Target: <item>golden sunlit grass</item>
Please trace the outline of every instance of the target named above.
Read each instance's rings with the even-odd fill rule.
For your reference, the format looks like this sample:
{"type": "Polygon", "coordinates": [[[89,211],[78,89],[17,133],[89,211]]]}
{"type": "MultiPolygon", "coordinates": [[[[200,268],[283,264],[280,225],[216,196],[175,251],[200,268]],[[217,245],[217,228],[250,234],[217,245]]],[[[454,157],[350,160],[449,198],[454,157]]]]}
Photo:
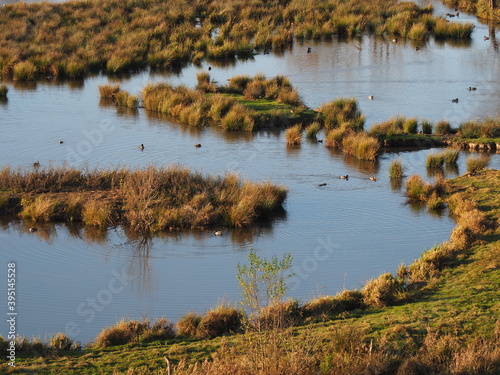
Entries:
{"type": "Polygon", "coordinates": [[[285,131],[285,137],[288,145],[295,146],[300,145],[302,142],[302,126],[303,125],[299,124],[290,128],[285,131]]]}
{"type": "MultiPolygon", "coordinates": [[[[114,170],[79,170],[63,167],[52,167],[29,171],[19,169],[15,170],[6,167],[0,171],[0,188],[6,192],[4,205],[9,205],[10,200],[6,197],[21,198],[21,210],[17,213],[24,218],[39,221],[63,220],[76,222],[81,221],[88,226],[102,228],[121,223],[135,231],[148,232],[186,228],[206,228],[216,226],[245,227],[253,224],[256,220],[268,218],[276,209],[280,208],[287,194],[286,189],[268,182],[255,183],[241,180],[236,175],[215,176],[196,173],[184,168],[172,166],[165,168],[150,167],[143,170],[122,169],[114,170]]],[[[12,205],[17,201],[12,198],[12,205]]]]}
{"type": "Polygon", "coordinates": [[[392,161],[390,166],[389,173],[390,177],[394,179],[402,179],[404,175],[404,170],[401,159],[397,159],[392,161]]]}
{"type": "Polygon", "coordinates": [[[378,154],[380,147],[379,141],[375,138],[363,133],[353,134],[347,136],[343,138],[342,145],[345,152],[353,155],[359,159],[366,160],[375,160],[378,154]]]}
{"type": "Polygon", "coordinates": [[[489,155],[485,154],[484,155],[478,156],[471,156],[466,159],[466,167],[468,172],[473,174],[478,172],[484,169],[489,165],[490,159],[489,155]]]}

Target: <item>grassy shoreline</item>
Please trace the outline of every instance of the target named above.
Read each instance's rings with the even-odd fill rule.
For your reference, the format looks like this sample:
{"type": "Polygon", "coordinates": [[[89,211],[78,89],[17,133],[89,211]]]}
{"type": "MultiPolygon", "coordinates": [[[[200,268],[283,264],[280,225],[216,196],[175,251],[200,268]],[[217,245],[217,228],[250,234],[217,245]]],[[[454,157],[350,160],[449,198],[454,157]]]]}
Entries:
{"type": "Polygon", "coordinates": [[[471,177],[462,176],[449,181],[450,191],[446,197],[457,223],[449,241],[426,252],[410,266],[401,266],[396,276],[385,274],[369,282],[359,291],[345,291],[336,296],[325,296],[299,306],[288,300],[281,311],[282,316],[293,317],[299,307],[303,313],[288,321],[296,327],[274,329],[206,339],[195,338],[185,335],[148,341],[133,341],[129,344],[107,347],[94,346],[83,351],[55,351],[42,361],[31,358],[29,352],[19,358],[19,368],[44,374],[55,373],[68,373],[89,374],[94,372],[120,374],[167,374],[167,366],[177,374],[213,374],[225,371],[244,374],[274,374],[278,372],[305,374],[360,374],[370,369],[376,373],[395,374],[433,373],[448,374],[497,374],[500,363],[500,305],[498,301],[498,288],[500,284],[500,230],[497,224],[500,217],[500,171],[486,170],[471,177]]]}
{"type": "Polygon", "coordinates": [[[241,180],[238,175],[227,174],[223,176],[203,175],[182,167],[172,166],[166,168],[150,167],[145,169],[87,170],[79,170],[67,167],[37,167],[30,170],[13,169],[6,167],[0,170],[0,213],[14,215],[35,222],[49,222],[54,221],[81,222],[87,226],[101,228],[117,225],[122,225],[136,232],[152,232],[183,229],[202,229],[218,227],[243,227],[252,225],[258,220],[269,218],[281,206],[287,195],[286,189],[268,182],[255,183],[241,180]]]}

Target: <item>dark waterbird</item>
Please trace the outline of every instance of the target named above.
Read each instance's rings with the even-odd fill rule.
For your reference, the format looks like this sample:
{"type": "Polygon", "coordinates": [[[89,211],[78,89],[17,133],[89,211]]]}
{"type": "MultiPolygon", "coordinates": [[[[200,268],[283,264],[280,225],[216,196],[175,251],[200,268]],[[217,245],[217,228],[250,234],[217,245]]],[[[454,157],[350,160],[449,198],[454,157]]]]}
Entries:
{"type": "Polygon", "coordinates": [[[141,151],[145,149],[143,148],[145,148],[143,144],[142,143],[139,147],[139,148],[141,151]]]}
{"type": "Polygon", "coordinates": [[[338,178],[345,180],[348,180],[348,175],[342,175],[338,178]]]}
{"type": "Polygon", "coordinates": [[[453,103],[458,103],[459,101],[459,99],[457,98],[453,99],[452,100],[453,103]]]}

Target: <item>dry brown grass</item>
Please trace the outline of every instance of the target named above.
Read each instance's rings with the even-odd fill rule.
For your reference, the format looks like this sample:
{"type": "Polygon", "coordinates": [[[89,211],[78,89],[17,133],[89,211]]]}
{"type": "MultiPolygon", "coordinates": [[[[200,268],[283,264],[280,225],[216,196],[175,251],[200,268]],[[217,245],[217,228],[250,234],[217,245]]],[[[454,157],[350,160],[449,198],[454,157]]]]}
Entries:
{"type": "Polygon", "coordinates": [[[212,310],[209,310],[202,318],[197,327],[196,332],[196,337],[203,339],[212,338],[220,336],[235,334],[242,331],[242,323],[244,315],[242,311],[229,305],[222,304],[212,310]]]}
{"type": "Polygon", "coordinates": [[[202,316],[195,312],[191,312],[186,315],[180,318],[176,323],[176,327],[179,335],[181,336],[185,336],[193,338],[197,338],[197,331],[200,323],[202,319],[202,316]]]}
{"type": "Polygon", "coordinates": [[[256,183],[248,181],[241,181],[238,176],[228,175],[220,177],[195,173],[185,168],[173,166],[165,168],[150,167],[143,170],[120,169],[116,170],[77,170],[64,167],[53,167],[33,171],[13,170],[7,167],[0,171],[0,188],[8,192],[4,204],[8,205],[17,198],[24,198],[22,216],[29,219],[46,221],[55,220],[82,221],[87,225],[103,228],[120,223],[137,232],[149,232],[187,228],[206,228],[214,226],[224,226],[241,227],[252,225],[256,220],[267,218],[282,205],[287,193],[283,187],[266,182],[256,183]]]}
{"type": "Polygon", "coordinates": [[[152,325],[149,319],[141,321],[130,321],[120,320],[116,325],[103,329],[98,335],[95,340],[95,346],[104,348],[110,346],[121,345],[136,342],[149,342],[159,340],[167,340],[175,337],[175,332],[173,324],[169,322],[164,318],[161,318],[156,320],[152,325]]]}
{"type": "Polygon", "coordinates": [[[302,141],[302,124],[298,124],[286,130],[285,135],[286,140],[288,145],[292,146],[296,146],[301,145],[302,141]]]}
{"type": "Polygon", "coordinates": [[[57,202],[54,198],[48,197],[44,195],[40,195],[33,199],[21,199],[22,210],[20,216],[25,219],[29,219],[34,221],[38,221],[45,222],[51,221],[55,213],[55,207],[57,202]]]}
{"type": "Polygon", "coordinates": [[[343,150],[347,153],[353,155],[359,159],[364,160],[375,160],[377,156],[380,149],[380,144],[378,140],[374,137],[368,135],[364,133],[360,133],[358,134],[351,134],[346,136],[342,141],[343,150]]]}
{"type": "Polygon", "coordinates": [[[389,273],[385,273],[377,278],[366,283],[363,287],[361,291],[363,295],[363,301],[368,306],[379,308],[389,306],[403,299],[405,295],[404,292],[404,287],[400,281],[389,273]]]}

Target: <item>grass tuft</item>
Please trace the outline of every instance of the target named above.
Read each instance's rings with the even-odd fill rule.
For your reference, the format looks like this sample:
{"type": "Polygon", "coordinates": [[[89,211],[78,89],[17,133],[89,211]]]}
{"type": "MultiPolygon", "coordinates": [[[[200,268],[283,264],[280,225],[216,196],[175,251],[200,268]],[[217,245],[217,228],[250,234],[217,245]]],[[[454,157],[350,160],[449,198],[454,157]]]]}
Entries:
{"type": "Polygon", "coordinates": [[[397,159],[392,161],[389,169],[389,174],[392,179],[402,179],[404,175],[404,170],[401,159],[397,159]]]}
{"type": "Polygon", "coordinates": [[[285,135],[286,140],[288,145],[292,146],[296,146],[301,145],[302,141],[302,124],[298,124],[286,130],[285,135]]]}
{"type": "Polygon", "coordinates": [[[321,124],[318,122],[316,121],[307,126],[305,130],[307,139],[314,139],[316,138],[317,134],[321,129],[321,124]]]}
{"type": "Polygon", "coordinates": [[[0,86],[0,98],[5,98],[7,95],[8,91],[8,87],[6,85],[2,84],[0,86]]]}
{"type": "Polygon", "coordinates": [[[466,167],[468,172],[472,174],[474,174],[484,169],[489,165],[490,159],[489,155],[485,154],[482,155],[478,157],[472,156],[470,156],[466,161],[466,167]]]}
{"type": "Polygon", "coordinates": [[[378,154],[380,147],[379,141],[375,138],[364,133],[357,134],[351,134],[346,136],[342,141],[342,145],[345,152],[349,154],[353,155],[359,159],[364,160],[375,160],[378,154]]]}

